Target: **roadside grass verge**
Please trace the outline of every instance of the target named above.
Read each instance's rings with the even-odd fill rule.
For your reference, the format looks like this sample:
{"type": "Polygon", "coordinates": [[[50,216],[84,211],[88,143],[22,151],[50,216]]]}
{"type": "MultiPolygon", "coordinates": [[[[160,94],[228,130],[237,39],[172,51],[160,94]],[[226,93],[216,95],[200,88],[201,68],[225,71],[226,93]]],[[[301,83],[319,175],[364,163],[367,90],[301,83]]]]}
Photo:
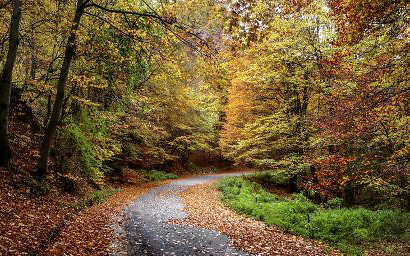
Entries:
{"type": "Polygon", "coordinates": [[[269,225],[276,225],[291,233],[314,239],[320,240],[332,246],[349,255],[359,255],[370,246],[380,241],[393,241],[409,239],[410,218],[410,214],[396,210],[382,210],[374,211],[363,208],[326,208],[315,204],[306,199],[303,195],[295,195],[293,199],[285,199],[271,193],[266,192],[259,184],[240,177],[228,177],[223,179],[217,184],[217,188],[222,192],[224,202],[231,208],[239,212],[255,218],[264,222],[269,225]]]}

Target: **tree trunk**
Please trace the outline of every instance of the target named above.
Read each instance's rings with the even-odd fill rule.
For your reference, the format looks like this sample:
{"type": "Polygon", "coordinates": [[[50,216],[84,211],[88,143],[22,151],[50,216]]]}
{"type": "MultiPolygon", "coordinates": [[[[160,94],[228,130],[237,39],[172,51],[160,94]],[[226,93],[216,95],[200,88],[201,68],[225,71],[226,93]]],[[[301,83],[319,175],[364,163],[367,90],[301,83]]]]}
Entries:
{"type": "Polygon", "coordinates": [[[9,163],[11,155],[11,152],[8,135],[8,125],[10,102],[11,89],[12,75],[15,62],[16,58],[19,41],[19,29],[21,14],[21,0],[15,0],[14,3],[13,12],[10,24],[10,28],[9,47],[6,62],[3,68],[0,79],[0,150],[0,166],[7,167],[9,163]]]}
{"type": "Polygon", "coordinates": [[[52,113],[43,139],[40,148],[40,157],[37,166],[37,173],[36,173],[39,178],[42,178],[46,176],[48,171],[48,164],[49,154],[52,142],[54,138],[57,126],[61,115],[63,104],[66,84],[71,62],[75,54],[76,33],[79,27],[80,22],[82,16],[84,12],[83,0],[78,0],[77,3],[75,14],[69,37],[67,42],[64,59],[60,72],[59,79],[57,85],[57,93],[56,95],[52,113]]]}

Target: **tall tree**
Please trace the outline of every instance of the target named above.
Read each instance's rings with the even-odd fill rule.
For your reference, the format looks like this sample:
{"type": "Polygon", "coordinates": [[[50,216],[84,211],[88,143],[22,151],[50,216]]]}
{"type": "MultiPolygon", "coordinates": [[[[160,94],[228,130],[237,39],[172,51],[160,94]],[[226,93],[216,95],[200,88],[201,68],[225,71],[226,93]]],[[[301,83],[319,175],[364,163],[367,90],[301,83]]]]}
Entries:
{"type": "Polygon", "coordinates": [[[316,1],[306,6],[297,13],[290,15],[279,15],[271,18],[271,22],[266,29],[264,39],[260,42],[255,42],[243,52],[247,55],[247,61],[241,59],[242,67],[232,61],[233,69],[237,70],[228,96],[227,113],[227,122],[222,133],[222,148],[225,155],[232,157],[237,161],[253,164],[262,168],[274,168],[279,159],[283,159],[290,155],[301,155],[307,145],[309,129],[307,120],[315,104],[317,93],[323,85],[323,59],[330,54],[329,43],[331,36],[329,21],[322,2],[316,1]]]}
{"type": "Polygon", "coordinates": [[[76,9],[74,17],[70,31],[69,37],[66,44],[64,59],[60,72],[59,79],[57,85],[57,92],[53,109],[43,140],[40,147],[40,157],[38,163],[37,170],[37,174],[39,177],[43,177],[47,174],[49,154],[51,145],[55,135],[56,130],[60,117],[62,110],[67,79],[70,68],[70,65],[75,54],[76,46],[75,48],[77,33],[81,19],[84,13],[85,3],[83,0],[78,0],[76,5],[76,9]]]}
{"type": "MultiPolygon", "coordinates": [[[[162,16],[144,1],[142,1],[147,7],[140,12],[113,8],[100,4],[90,0],[78,0],[76,4],[76,8],[65,50],[64,59],[60,72],[57,84],[57,92],[52,113],[40,148],[40,157],[37,166],[36,173],[38,177],[44,177],[47,173],[49,154],[50,150],[60,118],[63,108],[65,90],[70,66],[76,51],[76,41],[82,16],[85,14],[110,25],[113,29],[124,35],[131,40],[135,40],[143,43],[145,38],[141,38],[137,33],[146,33],[145,28],[139,28],[138,23],[138,18],[150,19],[159,24],[167,34],[168,32],[186,44],[193,47],[197,46],[196,43],[203,43],[203,40],[195,33],[191,31],[186,27],[177,23],[175,17],[167,15],[166,13],[162,16]],[[128,32],[115,25],[114,18],[111,19],[103,16],[104,14],[117,17],[124,17],[125,23],[128,28],[136,30],[128,32]],[[130,20],[129,16],[136,18],[136,20],[130,20]],[[193,38],[192,42],[189,38],[193,38]]],[[[134,9],[136,7],[131,5],[134,9]]]]}
{"type": "Polygon", "coordinates": [[[8,135],[8,121],[10,104],[11,86],[13,71],[17,54],[18,47],[19,43],[19,30],[21,15],[21,0],[14,0],[13,12],[10,23],[9,42],[9,47],[6,61],[1,74],[0,81],[0,149],[1,147],[0,156],[0,166],[8,166],[11,155],[11,153],[8,135]]]}

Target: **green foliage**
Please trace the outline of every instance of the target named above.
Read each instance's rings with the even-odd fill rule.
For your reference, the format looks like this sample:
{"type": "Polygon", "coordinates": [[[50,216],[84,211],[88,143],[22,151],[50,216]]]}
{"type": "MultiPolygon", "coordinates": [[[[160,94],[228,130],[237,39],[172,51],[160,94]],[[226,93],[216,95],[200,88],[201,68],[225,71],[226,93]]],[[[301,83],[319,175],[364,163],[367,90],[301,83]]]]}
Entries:
{"type": "Polygon", "coordinates": [[[108,198],[120,190],[116,189],[102,189],[100,190],[96,190],[90,193],[90,194],[88,197],[87,201],[90,207],[91,206],[95,204],[100,204],[104,202],[108,198]]]}
{"type": "Polygon", "coordinates": [[[283,171],[263,171],[261,172],[250,176],[250,177],[257,180],[258,182],[272,184],[280,186],[288,186],[290,183],[290,177],[283,171]]]}
{"type": "Polygon", "coordinates": [[[243,178],[231,177],[222,179],[217,185],[217,188],[222,191],[224,200],[233,208],[238,211],[244,213],[251,216],[254,211],[258,218],[264,217],[258,213],[259,208],[258,205],[262,203],[267,203],[277,201],[278,197],[272,194],[266,192],[259,187],[257,183],[250,182],[243,178]]]}
{"type": "MultiPolygon", "coordinates": [[[[351,208],[325,209],[318,206],[309,201],[302,195],[297,195],[293,200],[285,200],[264,191],[255,183],[243,178],[233,177],[229,177],[220,181],[217,186],[222,193],[224,201],[231,207],[237,211],[256,218],[272,225],[276,225],[290,232],[300,235],[321,240],[350,254],[358,253],[360,244],[364,242],[375,242],[385,239],[396,239],[409,232],[410,224],[410,214],[399,211],[389,210],[385,210],[373,211],[362,208],[351,208]]],[[[329,204],[340,207],[343,202],[341,199],[333,199],[329,204]]]]}
{"type": "Polygon", "coordinates": [[[367,241],[377,241],[382,239],[391,238],[404,234],[409,226],[409,214],[403,213],[399,211],[387,210],[372,211],[362,208],[355,209],[340,209],[322,210],[312,216],[311,225],[313,231],[314,237],[322,240],[328,243],[337,245],[339,243],[358,244],[367,241]]]}
{"type": "Polygon", "coordinates": [[[334,198],[333,198],[327,201],[326,204],[331,207],[339,208],[343,206],[344,200],[341,198],[336,197],[334,198]]]}
{"type": "Polygon", "coordinates": [[[109,170],[108,167],[103,164],[104,161],[113,159],[114,156],[120,152],[118,142],[111,138],[112,135],[108,129],[109,121],[105,119],[105,115],[103,112],[95,111],[81,111],[79,117],[70,121],[70,122],[65,128],[62,133],[63,141],[63,147],[65,150],[65,154],[71,156],[69,169],[72,171],[80,170],[80,172],[97,182],[101,182],[101,179],[105,171],[109,170]]]}
{"type": "Polygon", "coordinates": [[[90,197],[89,200],[89,201],[91,205],[95,204],[99,204],[104,202],[105,198],[105,196],[104,191],[100,190],[95,190],[97,191],[92,192],[90,197]]]}
{"type": "Polygon", "coordinates": [[[89,177],[93,179],[97,179],[101,178],[102,174],[101,169],[102,165],[102,161],[97,156],[93,149],[91,144],[78,125],[74,123],[71,123],[64,132],[64,136],[67,142],[68,149],[75,154],[78,155],[81,165],[81,171],[89,177]]]}
{"type": "Polygon", "coordinates": [[[298,197],[294,200],[277,202],[274,204],[264,207],[265,211],[265,215],[264,220],[266,223],[276,225],[281,227],[287,231],[297,234],[305,236],[311,236],[311,228],[309,222],[311,215],[317,211],[318,207],[314,204],[306,200],[307,199],[302,197],[298,197]]]}
{"type": "Polygon", "coordinates": [[[163,171],[159,171],[153,170],[154,171],[150,171],[146,176],[149,180],[155,180],[153,181],[163,180],[172,179],[176,179],[179,177],[176,174],[172,173],[167,173],[163,171]]]}
{"type": "Polygon", "coordinates": [[[81,211],[96,204],[101,204],[105,202],[108,198],[119,191],[118,189],[108,188],[104,188],[102,189],[93,191],[85,195],[81,198],[75,203],[73,204],[73,208],[78,211],[81,211]]]}
{"type": "Polygon", "coordinates": [[[280,160],[274,162],[271,166],[271,167],[276,169],[276,171],[278,174],[288,178],[289,179],[296,177],[298,177],[308,171],[311,165],[311,164],[305,162],[302,157],[301,157],[297,154],[288,154],[288,155],[284,157],[280,160]]]}

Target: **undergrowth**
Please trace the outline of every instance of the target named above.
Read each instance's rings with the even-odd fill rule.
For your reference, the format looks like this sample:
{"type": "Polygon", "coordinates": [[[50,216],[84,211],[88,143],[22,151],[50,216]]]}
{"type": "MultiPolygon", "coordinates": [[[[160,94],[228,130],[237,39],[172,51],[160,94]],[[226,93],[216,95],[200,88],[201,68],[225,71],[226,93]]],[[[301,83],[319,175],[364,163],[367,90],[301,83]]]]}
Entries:
{"type": "Polygon", "coordinates": [[[163,171],[158,171],[155,170],[151,171],[145,176],[150,180],[156,181],[160,180],[175,179],[179,177],[176,174],[172,173],[167,173],[163,171]]]}
{"type": "Polygon", "coordinates": [[[103,112],[87,110],[88,111],[82,111],[77,119],[70,120],[64,128],[62,132],[62,141],[60,151],[65,154],[68,160],[67,166],[64,166],[71,172],[80,172],[98,184],[102,184],[104,173],[111,170],[103,162],[114,158],[114,156],[120,153],[120,145],[111,139],[108,127],[109,127],[109,123],[103,120],[104,113],[103,112]]]}
{"type": "Polygon", "coordinates": [[[228,206],[239,212],[256,218],[270,225],[276,225],[291,233],[323,241],[328,244],[337,248],[343,252],[352,255],[360,255],[362,250],[361,245],[365,243],[375,243],[382,240],[391,240],[402,239],[409,234],[410,220],[410,214],[396,210],[383,210],[373,211],[363,208],[327,208],[315,204],[306,199],[303,195],[299,194],[292,199],[285,199],[264,191],[260,185],[256,183],[240,177],[230,177],[222,179],[218,184],[217,188],[222,191],[223,199],[228,206]]]}
{"type": "Polygon", "coordinates": [[[28,187],[27,185],[28,191],[27,191],[30,195],[35,196],[42,196],[46,195],[51,192],[51,187],[48,181],[44,180],[40,181],[36,179],[32,178],[28,181],[28,187]]]}
{"type": "Polygon", "coordinates": [[[87,194],[79,200],[73,205],[73,208],[78,211],[79,211],[97,204],[101,204],[105,202],[109,197],[118,192],[119,192],[119,189],[109,188],[105,189],[96,190],[87,194]]]}
{"type": "Polygon", "coordinates": [[[285,175],[281,172],[263,171],[264,172],[257,173],[251,176],[252,178],[261,182],[264,182],[277,185],[280,186],[286,187],[290,185],[290,177],[289,175],[285,175]]]}

